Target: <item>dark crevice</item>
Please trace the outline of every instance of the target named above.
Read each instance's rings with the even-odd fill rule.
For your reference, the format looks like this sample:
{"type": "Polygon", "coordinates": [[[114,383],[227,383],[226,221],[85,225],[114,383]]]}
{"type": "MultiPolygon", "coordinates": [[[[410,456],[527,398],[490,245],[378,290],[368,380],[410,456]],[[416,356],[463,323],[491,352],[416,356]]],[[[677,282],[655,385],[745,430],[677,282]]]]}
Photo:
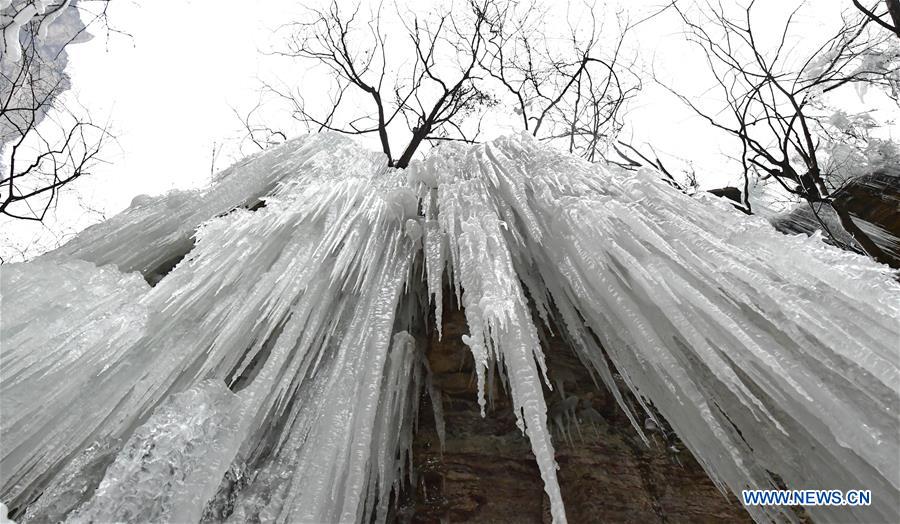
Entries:
{"type": "Polygon", "coordinates": [[[254,197],[237,206],[215,215],[216,218],[224,217],[240,209],[243,209],[251,212],[255,212],[266,207],[266,201],[263,199],[254,197]]]}
{"type": "Polygon", "coordinates": [[[195,245],[194,241],[191,240],[189,248],[185,250],[180,250],[173,256],[167,259],[151,270],[143,274],[144,278],[151,287],[154,287],[168,275],[193,249],[195,245]]]}
{"type": "Polygon", "coordinates": [[[284,323],[281,323],[275,328],[259,350],[252,358],[240,375],[236,375],[247,356],[246,354],[241,358],[238,365],[231,372],[225,381],[229,388],[236,393],[248,386],[258,374],[267,360],[276,342],[283,331],[284,323]]]}
{"type": "Polygon", "coordinates": [[[257,200],[257,201],[251,204],[246,205],[246,209],[252,212],[254,212],[262,208],[266,207],[266,203],[265,200],[257,200]]]}
{"type": "MultiPolygon", "coordinates": [[[[143,273],[144,279],[151,287],[155,287],[162,280],[192,251],[196,244],[194,239],[190,238],[181,246],[175,250],[176,254],[170,257],[152,269],[143,273]]],[[[221,217],[226,216],[238,209],[245,209],[249,211],[255,212],[267,206],[265,200],[257,198],[253,198],[241,205],[219,214],[215,217],[221,217]]]]}

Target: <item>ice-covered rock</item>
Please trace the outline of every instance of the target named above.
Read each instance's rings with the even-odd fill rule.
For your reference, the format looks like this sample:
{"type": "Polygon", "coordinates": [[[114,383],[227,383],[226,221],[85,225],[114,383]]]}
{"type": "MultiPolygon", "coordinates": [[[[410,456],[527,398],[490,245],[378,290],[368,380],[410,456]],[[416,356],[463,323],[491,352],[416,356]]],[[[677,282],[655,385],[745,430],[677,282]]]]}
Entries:
{"type": "MultiPolygon", "coordinates": [[[[439,330],[445,281],[464,308],[482,397],[497,373],[510,392],[519,426],[530,440],[556,522],[565,522],[544,392],[549,385],[536,322],[559,325],[579,356],[616,395],[638,432],[661,427],[653,418],[659,411],[722,489],[769,488],[872,489],[871,507],[806,508],[817,521],[898,521],[900,404],[900,289],[889,268],[810,239],[780,235],[765,221],[687,197],[645,173],[621,173],[563,154],[522,134],[471,147],[447,143],[404,172],[387,168],[383,159],[340,136],[326,133],[297,139],[228,168],[208,189],[140,200],[119,216],[86,231],[64,247],[39,259],[2,268],[0,403],[4,416],[0,452],[0,498],[28,519],[343,522],[388,519],[408,461],[418,395],[430,385],[415,333],[421,333],[432,300],[439,330]],[[647,411],[633,414],[618,391],[610,362],[647,411]]],[[[783,507],[748,508],[759,521],[792,518],[783,507]]],[[[560,390],[553,423],[564,429],[573,410],[560,390]]]]}

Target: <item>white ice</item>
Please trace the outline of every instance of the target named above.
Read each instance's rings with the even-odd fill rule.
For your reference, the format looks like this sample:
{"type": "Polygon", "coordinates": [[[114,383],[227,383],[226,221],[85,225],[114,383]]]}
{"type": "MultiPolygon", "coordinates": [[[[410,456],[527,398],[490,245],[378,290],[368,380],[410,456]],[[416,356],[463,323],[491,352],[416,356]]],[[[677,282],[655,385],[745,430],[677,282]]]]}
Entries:
{"type": "MultiPolygon", "coordinates": [[[[900,287],[887,267],[804,236],[783,236],[760,218],[748,218],[714,199],[692,199],[659,182],[654,173],[622,173],[573,158],[521,135],[474,146],[446,144],[404,172],[386,168],[383,158],[340,136],[326,133],[299,138],[231,166],[206,189],[137,199],[129,209],[42,258],[2,268],[0,403],[4,416],[0,437],[0,498],[28,521],[51,520],[353,522],[388,520],[411,461],[411,439],[420,393],[432,389],[420,339],[430,299],[440,328],[445,283],[465,310],[481,394],[497,370],[510,393],[519,425],[531,443],[557,523],[566,521],[542,387],[549,387],[538,331],[540,321],[560,326],[578,353],[628,410],[612,374],[618,371],[641,404],[662,414],[722,489],[769,488],[782,481],[790,488],[872,489],[872,507],[808,508],[817,521],[900,521],[895,501],[900,494],[898,394],[900,387],[900,287]]],[[[778,508],[750,508],[757,521],[793,518],[778,508]]],[[[629,413],[638,433],[654,413],[629,413]]]]}

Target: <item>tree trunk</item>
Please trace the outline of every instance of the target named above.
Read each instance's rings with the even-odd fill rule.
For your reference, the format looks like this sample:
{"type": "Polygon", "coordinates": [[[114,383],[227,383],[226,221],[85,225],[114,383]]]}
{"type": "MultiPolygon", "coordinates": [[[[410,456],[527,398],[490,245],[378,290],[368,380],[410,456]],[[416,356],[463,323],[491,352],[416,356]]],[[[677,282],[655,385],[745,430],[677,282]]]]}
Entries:
{"type": "Polygon", "coordinates": [[[890,16],[893,22],[894,30],[898,37],[900,37],[900,0],[885,0],[890,16]]]}
{"type": "Polygon", "coordinates": [[[410,142],[399,159],[395,162],[394,167],[401,169],[407,168],[411,160],[413,155],[421,143],[427,136],[430,131],[430,127],[427,123],[416,129],[410,142]]]}

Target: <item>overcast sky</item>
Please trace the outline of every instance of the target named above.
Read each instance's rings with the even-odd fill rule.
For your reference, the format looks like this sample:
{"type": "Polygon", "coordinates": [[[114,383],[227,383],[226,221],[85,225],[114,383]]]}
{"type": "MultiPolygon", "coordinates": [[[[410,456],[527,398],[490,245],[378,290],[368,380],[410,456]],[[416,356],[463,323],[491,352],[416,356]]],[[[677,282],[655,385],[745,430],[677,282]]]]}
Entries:
{"type": "MultiPolygon", "coordinates": [[[[272,0],[253,2],[230,0],[117,0],[110,2],[109,17],[112,26],[130,34],[100,33],[91,42],[69,47],[73,95],[99,121],[108,121],[117,141],[103,153],[106,163],[94,169],[90,178],[83,178],[63,196],[58,213],[44,224],[3,222],[2,256],[34,244],[49,247],[86,225],[124,209],[134,196],[202,186],[209,181],[214,147],[224,146],[214,165],[219,170],[239,156],[240,123],[231,108],[246,111],[258,98],[259,78],[303,78],[303,71],[288,70],[284,62],[259,55],[274,44],[273,28],[296,17],[302,8],[297,0],[272,0]]],[[[735,144],[718,134],[648,78],[644,90],[630,107],[626,135],[637,144],[650,143],[662,153],[693,162],[702,185],[708,188],[737,183],[740,174],[723,156],[735,153],[735,144]]],[[[660,76],[685,91],[700,95],[709,84],[700,55],[686,42],[678,19],[672,13],[656,18],[631,35],[630,49],[639,55],[641,67],[653,67],[660,76]]],[[[806,12],[797,25],[798,38],[816,38],[849,1],[816,0],[817,9],[806,12]]],[[[622,3],[638,18],[658,6],[662,0],[641,0],[622,3]]],[[[763,8],[777,14],[794,2],[785,0],[762,0],[763,8]]],[[[324,91],[313,74],[303,82],[304,89],[324,91]]],[[[900,134],[895,126],[884,132],[897,138],[900,134]]]]}

